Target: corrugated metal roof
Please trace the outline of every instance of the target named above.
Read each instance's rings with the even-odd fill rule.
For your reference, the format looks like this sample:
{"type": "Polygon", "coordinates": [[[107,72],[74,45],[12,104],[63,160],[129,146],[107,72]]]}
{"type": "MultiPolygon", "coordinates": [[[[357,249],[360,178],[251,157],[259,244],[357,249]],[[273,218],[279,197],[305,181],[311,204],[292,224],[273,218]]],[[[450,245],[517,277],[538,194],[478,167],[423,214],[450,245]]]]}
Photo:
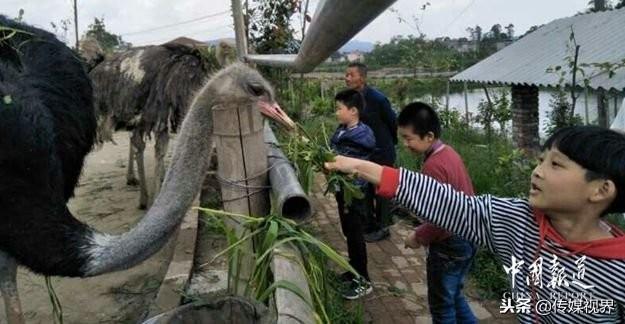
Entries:
{"type": "MultiPolygon", "coordinates": [[[[625,8],[622,9],[582,15],[555,20],[542,27],[451,78],[451,81],[464,81],[482,83],[510,85],[514,84],[544,86],[557,86],[559,77],[553,73],[546,73],[546,68],[566,65],[565,56],[573,56],[572,51],[567,49],[572,26],[576,41],[580,46],[579,63],[588,63],[617,62],[625,59],[625,8]]],[[[620,91],[625,90],[625,68],[616,71],[615,75],[611,78],[605,73],[591,79],[590,88],[616,89],[620,91]]],[[[587,75],[594,75],[596,70],[586,67],[585,71],[587,75]]],[[[570,83],[570,75],[565,82],[570,83]]],[[[581,79],[577,84],[583,86],[581,79]]]]}

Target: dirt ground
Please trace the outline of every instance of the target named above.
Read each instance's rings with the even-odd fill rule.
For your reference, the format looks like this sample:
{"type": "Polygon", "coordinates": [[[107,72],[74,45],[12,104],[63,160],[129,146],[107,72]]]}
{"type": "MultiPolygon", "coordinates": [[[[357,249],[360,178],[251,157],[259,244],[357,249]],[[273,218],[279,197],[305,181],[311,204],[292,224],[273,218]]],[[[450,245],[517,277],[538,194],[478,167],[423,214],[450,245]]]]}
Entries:
{"type": "MultiPolygon", "coordinates": [[[[136,323],[147,309],[154,297],[165,274],[172,251],[170,243],[163,250],[133,269],[87,279],[53,278],[53,285],[63,308],[64,323],[136,323]]],[[[119,233],[129,230],[146,212],[137,208],[139,196],[138,187],[127,186],[125,177],[127,161],[129,136],[127,132],[117,132],[114,137],[117,144],[107,143],[100,149],[89,154],[74,198],[70,201],[69,208],[77,218],[99,230],[110,233],[119,233]]],[[[20,268],[18,275],[19,291],[27,323],[53,323],[52,308],[43,277],[34,274],[24,268],[20,268]]],[[[152,176],[153,164],[153,143],[148,143],[145,157],[148,178],[152,176]]],[[[0,307],[0,323],[6,323],[4,307],[0,307]]],[[[170,141],[170,152],[174,141],[170,141]]]]}

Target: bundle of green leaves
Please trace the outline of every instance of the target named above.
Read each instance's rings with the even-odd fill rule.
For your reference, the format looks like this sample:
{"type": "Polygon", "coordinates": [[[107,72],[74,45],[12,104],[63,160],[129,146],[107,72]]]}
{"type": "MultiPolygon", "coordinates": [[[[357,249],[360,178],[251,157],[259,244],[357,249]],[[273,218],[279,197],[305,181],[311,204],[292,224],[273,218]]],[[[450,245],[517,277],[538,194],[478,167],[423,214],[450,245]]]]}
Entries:
{"type": "Polygon", "coordinates": [[[297,133],[285,135],[286,141],[281,147],[286,156],[295,166],[297,170],[299,180],[306,193],[309,193],[314,181],[314,176],[315,172],[322,172],[325,176],[327,185],[324,194],[342,192],[346,205],[350,205],[353,199],[362,199],[364,194],[359,187],[354,184],[352,175],[347,174],[334,171],[327,171],[324,167],[324,163],[334,161],[335,154],[330,147],[325,125],[321,123],[321,134],[318,136],[311,136],[299,123],[297,133]]]}

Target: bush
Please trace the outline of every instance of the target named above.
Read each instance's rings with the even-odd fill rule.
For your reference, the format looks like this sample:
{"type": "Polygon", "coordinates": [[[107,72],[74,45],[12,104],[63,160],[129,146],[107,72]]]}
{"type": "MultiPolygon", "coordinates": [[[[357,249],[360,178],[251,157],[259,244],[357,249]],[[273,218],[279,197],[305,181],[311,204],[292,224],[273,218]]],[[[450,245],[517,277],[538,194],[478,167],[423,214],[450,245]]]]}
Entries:
{"type": "Polygon", "coordinates": [[[559,88],[551,94],[551,98],[548,105],[553,109],[548,113],[548,118],[546,132],[548,135],[552,135],[558,129],[563,127],[583,124],[582,118],[578,115],[573,115],[571,118],[571,112],[572,106],[569,101],[566,93],[561,89],[559,88]]]}

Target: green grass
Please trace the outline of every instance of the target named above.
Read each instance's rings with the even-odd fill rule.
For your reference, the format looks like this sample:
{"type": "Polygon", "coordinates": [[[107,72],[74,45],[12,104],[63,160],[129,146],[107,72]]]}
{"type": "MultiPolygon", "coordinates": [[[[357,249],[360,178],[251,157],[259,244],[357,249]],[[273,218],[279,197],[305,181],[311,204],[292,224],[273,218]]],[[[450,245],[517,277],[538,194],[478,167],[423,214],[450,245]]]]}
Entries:
{"type": "Polygon", "coordinates": [[[341,307],[337,307],[338,301],[333,273],[329,270],[329,265],[333,264],[343,271],[347,270],[356,273],[346,260],[329,246],[307,232],[293,221],[274,215],[259,218],[225,212],[217,210],[200,208],[205,214],[205,218],[213,218],[222,227],[228,241],[228,248],[215,256],[228,255],[229,265],[228,269],[229,285],[232,291],[241,291],[237,286],[241,281],[241,255],[248,252],[241,247],[248,242],[253,242],[254,248],[253,255],[254,263],[249,280],[243,290],[243,295],[266,303],[277,288],[286,289],[303,299],[313,309],[316,323],[360,323],[363,314],[357,312],[347,312],[341,307]],[[271,270],[271,261],[274,255],[279,252],[279,248],[286,245],[293,247],[299,251],[303,259],[300,264],[305,273],[312,301],[307,301],[303,296],[302,290],[290,282],[281,280],[276,281],[271,270]],[[237,235],[233,229],[228,227],[224,221],[227,217],[240,223],[244,231],[237,235]]]}

